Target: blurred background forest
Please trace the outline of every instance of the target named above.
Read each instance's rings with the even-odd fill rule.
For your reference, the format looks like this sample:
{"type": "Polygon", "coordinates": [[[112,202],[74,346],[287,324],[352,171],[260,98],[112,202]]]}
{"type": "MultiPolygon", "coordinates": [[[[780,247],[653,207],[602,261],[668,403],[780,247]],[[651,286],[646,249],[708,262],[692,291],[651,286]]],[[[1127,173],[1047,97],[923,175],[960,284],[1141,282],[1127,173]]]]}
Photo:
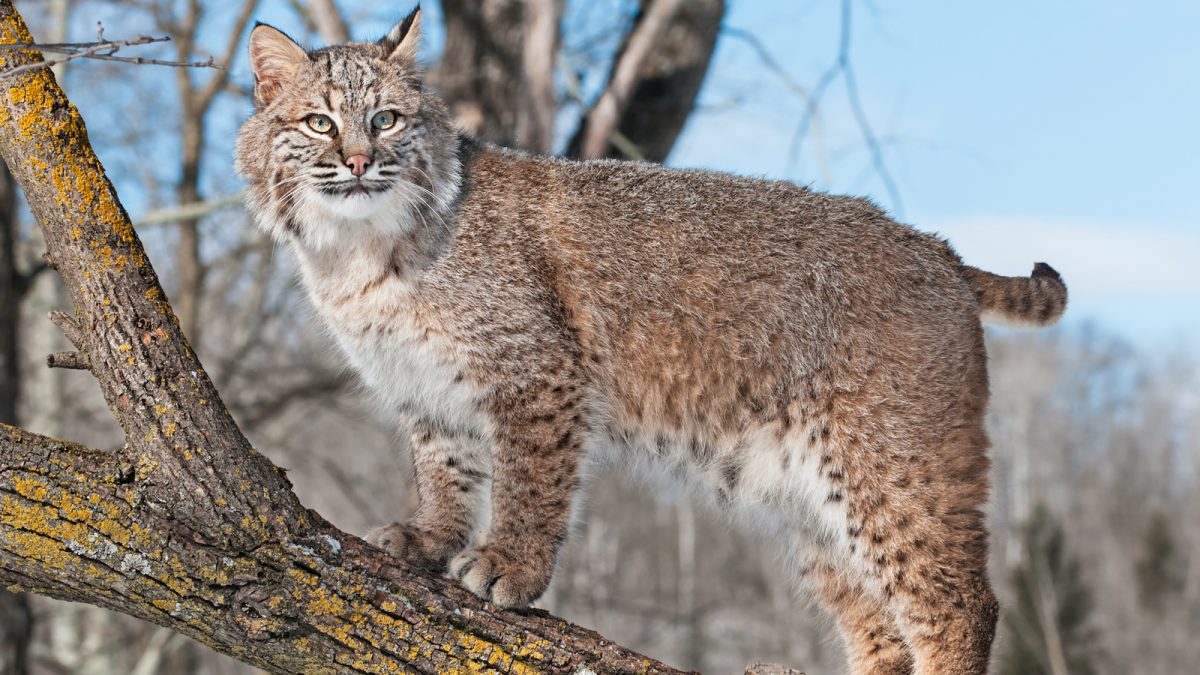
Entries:
{"type": "MultiPolygon", "coordinates": [[[[992,572],[1005,609],[995,664],[1001,673],[1186,673],[1200,663],[1200,224],[1192,194],[1198,180],[1197,82],[1199,10],[1190,2],[1016,3],[974,9],[870,0],[477,0],[424,1],[429,82],[447,98],[460,124],[485,140],[561,155],[627,157],[783,178],[838,192],[870,195],[902,220],[948,235],[970,262],[1006,274],[1025,274],[1036,257],[1063,271],[1074,301],[1062,326],[1043,332],[989,331],[992,383],[992,572]]],[[[110,39],[167,34],[174,41],[141,49],[140,55],[231,64],[229,69],[173,69],[76,59],[56,68],[145,243],[196,350],[251,440],[288,472],[305,504],[354,534],[395,519],[411,508],[405,452],[365,404],[293,285],[293,262],[248,223],[230,165],[234,133],[251,108],[244,38],[253,20],[269,21],[308,45],[378,37],[411,8],[408,4],[344,0],[45,0],[17,2],[40,42],[93,40],[100,20],[110,39]]],[[[796,596],[765,549],[677,494],[663,494],[617,475],[601,477],[542,607],[674,665],[709,672],[738,672],[753,659],[798,665],[811,675],[843,671],[840,650],[820,609],[796,596]]],[[[91,376],[45,368],[45,355],[68,347],[44,316],[66,302],[56,275],[44,272],[36,227],[5,171],[0,174],[0,420],[102,448],[123,442],[91,376]]],[[[252,670],[163,629],[99,609],[0,591],[0,674],[234,674],[252,670]]]]}

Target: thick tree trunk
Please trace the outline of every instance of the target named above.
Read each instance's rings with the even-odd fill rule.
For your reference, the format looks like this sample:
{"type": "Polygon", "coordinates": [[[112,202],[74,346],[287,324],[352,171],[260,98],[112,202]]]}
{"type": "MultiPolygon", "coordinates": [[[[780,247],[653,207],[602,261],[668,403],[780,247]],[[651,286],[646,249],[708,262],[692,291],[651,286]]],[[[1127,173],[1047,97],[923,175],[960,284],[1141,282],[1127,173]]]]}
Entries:
{"type": "Polygon", "coordinates": [[[445,40],[443,52],[439,65],[431,74],[431,80],[445,100],[460,127],[482,140],[509,146],[517,146],[516,128],[517,98],[513,96],[514,86],[520,81],[520,34],[523,0],[442,0],[445,27],[445,40]]]}
{"type": "Polygon", "coordinates": [[[713,55],[725,9],[725,0],[682,0],[648,39],[648,49],[635,51],[638,36],[655,6],[664,0],[640,0],[641,9],[632,29],[614,60],[613,71],[601,100],[583,121],[569,144],[567,155],[594,157],[603,156],[623,158],[630,155],[611,144],[611,131],[615,128],[637,151],[637,158],[660,162],[666,160],[693,109],[713,55]]]}
{"type": "MultiPolygon", "coordinates": [[[[486,141],[546,153],[551,151],[556,104],[553,93],[553,65],[561,37],[559,27],[563,9],[563,0],[443,0],[446,34],[444,52],[432,80],[447,101],[460,127],[486,141]]],[[[568,146],[566,155],[628,157],[664,162],[693,109],[715,48],[725,10],[725,0],[667,0],[671,8],[654,14],[662,19],[636,40],[655,4],[663,5],[664,0],[641,0],[639,14],[616,57],[602,101],[580,124],[568,146]],[[609,138],[615,130],[637,150],[624,152],[610,145],[609,138]],[[589,133],[596,137],[587,153],[583,147],[589,133]]]]}
{"type": "MultiPolygon", "coordinates": [[[[0,161],[0,423],[13,424],[17,422],[18,402],[21,386],[21,371],[19,354],[21,305],[28,279],[19,271],[17,263],[18,219],[16,186],[6,166],[0,161]]],[[[26,675],[28,668],[27,654],[33,623],[29,600],[25,594],[13,593],[0,588],[0,675],[26,675]]]]}
{"type": "MultiPolygon", "coordinates": [[[[481,602],[451,582],[415,574],[387,555],[338,530],[300,504],[282,470],[255,452],[237,427],[187,341],[124,210],[89,145],[84,123],[46,69],[4,80],[0,101],[0,152],[23,189],[75,306],[74,318],[59,320],[98,380],[112,412],[125,430],[128,445],[118,453],[100,452],[5,426],[0,429],[0,583],[55,597],[105,606],[177,630],[250,664],[276,673],[439,672],[451,669],[516,672],[676,672],[666,666],[603,640],[599,635],[540,612],[507,612],[481,602]]],[[[0,0],[0,43],[31,42],[30,35],[9,0],[0,0]]],[[[0,69],[41,59],[31,51],[0,51],[0,69]]]]}
{"type": "Polygon", "coordinates": [[[28,648],[32,638],[32,629],[33,623],[28,596],[23,593],[16,593],[0,590],[0,675],[26,675],[29,671],[28,648]]]}
{"type": "Polygon", "coordinates": [[[553,117],[557,108],[553,95],[553,66],[560,37],[559,25],[563,9],[563,0],[442,0],[446,33],[443,54],[432,79],[449,106],[459,126],[479,138],[493,143],[547,153],[551,150],[553,117]]]}

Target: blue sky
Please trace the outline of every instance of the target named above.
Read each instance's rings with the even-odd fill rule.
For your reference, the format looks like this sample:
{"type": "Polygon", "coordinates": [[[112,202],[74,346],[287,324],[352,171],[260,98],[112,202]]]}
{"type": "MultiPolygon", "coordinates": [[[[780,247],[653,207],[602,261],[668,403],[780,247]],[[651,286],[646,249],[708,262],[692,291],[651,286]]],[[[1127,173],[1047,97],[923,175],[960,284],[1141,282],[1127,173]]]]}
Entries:
{"type": "MultiPolygon", "coordinates": [[[[1067,326],[1092,322],[1147,349],[1200,345],[1200,121],[1200,1],[1012,0],[1003,3],[854,0],[851,57],[861,99],[901,196],[903,221],[946,235],[968,262],[1004,274],[1026,274],[1035,260],[1048,261],[1064,274],[1072,294],[1067,326]]],[[[790,150],[805,105],[743,40],[725,32],[695,113],[668,163],[791,180],[833,192],[866,195],[896,211],[872,166],[840,80],[823,97],[819,119],[798,155],[790,150]]],[[[841,0],[730,0],[726,26],[752,33],[798,84],[811,88],[836,56],[841,0]]],[[[358,38],[378,37],[409,10],[410,3],[343,2],[358,38]]],[[[574,31],[604,32],[633,0],[568,0],[574,31]]],[[[116,131],[154,119],[112,110],[123,83],[110,81],[104,97],[80,104],[94,131],[102,125],[116,131]]],[[[77,11],[78,32],[87,36],[100,18],[113,34],[140,30],[121,9],[100,5],[77,11]]],[[[118,151],[101,152],[134,215],[153,206],[126,185],[119,173],[133,170],[118,151]]],[[[284,0],[266,0],[256,17],[302,36],[302,27],[284,0]]],[[[213,136],[231,139],[247,110],[228,103],[212,126],[213,136]]],[[[435,58],[440,43],[439,4],[426,0],[429,58],[435,58]]],[[[206,175],[210,194],[225,194],[238,188],[227,169],[206,175]]],[[[129,77],[161,77],[169,93],[169,71],[128,70],[129,77]]],[[[239,53],[234,79],[250,81],[244,57],[239,53]]],[[[216,147],[213,165],[227,166],[231,149],[216,147]]],[[[213,15],[211,30],[217,35],[232,17],[213,15]]],[[[166,144],[153,148],[167,159],[173,151],[166,144]]],[[[92,64],[79,67],[76,77],[88,78],[92,64]]]]}

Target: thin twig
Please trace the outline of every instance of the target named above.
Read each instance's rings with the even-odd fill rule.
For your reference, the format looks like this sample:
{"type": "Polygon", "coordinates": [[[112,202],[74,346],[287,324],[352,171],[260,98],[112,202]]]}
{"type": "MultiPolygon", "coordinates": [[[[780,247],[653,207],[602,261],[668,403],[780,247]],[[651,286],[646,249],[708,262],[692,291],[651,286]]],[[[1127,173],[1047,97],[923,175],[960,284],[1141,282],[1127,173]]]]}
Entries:
{"type": "Polygon", "coordinates": [[[244,194],[240,192],[217,198],[154,211],[143,216],[134,223],[135,228],[139,228],[157,225],[162,225],[200,218],[216,211],[241,205],[244,194]]]}
{"type": "Polygon", "coordinates": [[[882,148],[869,122],[862,105],[850,57],[852,30],[852,10],[853,0],[842,0],[841,11],[841,25],[838,51],[835,60],[822,75],[813,89],[793,137],[791,156],[798,157],[810,127],[815,119],[820,101],[828,87],[841,75],[846,88],[848,102],[862,136],[871,154],[874,171],[880,179],[888,193],[892,209],[898,219],[903,219],[903,207],[897,185],[887,167],[882,148]]]}
{"type": "Polygon", "coordinates": [[[103,39],[103,28],[98,31],[98,40],[94,42],[70,43],[12,43],[0,44],[0,50],[27,50],[36,51],[44,55],[48,53],[62,55],[51,58],[45,58],[40,62],[23,64],[0,72],[0,77],[9,77],[36,70],[50,67],[76,59],[83,58],[131,63],[142,65],[158,65],[174,67],[205,67],[223,70],[223,66],[217,65],[212,57],[205,61],[190,62],[174,61],[149,58],[116,56],[117,52],[122,48],[170,41],[170,37],[158,37],[140,36],[131,40],[111,41],[103,39]]]}
{"type": "Polygon", "coordinates": [[[63,352],[58,352],[48,355],[47,360],[48,367],[53,368],[80,370],[86,370],[90,369],[90,361],[86,354],[78,351],[67,351],[63,352]]]}
{"type": "MultiPolygon", "coordinates": [[[[819,169],[823,179],[829,183],[831,174],[821,143],[822,133],[818,104],[818,99],[828,83],[818,84],[818,89],[811,92],[793,77],[754,34],[747,30],[734,27],[722,27],[722,34],[743,41],[755,52],[762,64],[782,82],[786,88],[800,98],[805,104],[805,113],[808,119],[803,123],[804,136],[808,136],[808,126],[812,127],[819,169]]],[[[798,148],[794,139],[786,172],[790,174],[793,168],[791,163],[798,153],[798,148]]]]}
{"type": "Polygon", "coordinates": [[[58,310],[49,312],[49,318],[60,330],[63,334],[76,348],[81,350],[85,349],[87,345],[87,341],[83,331],[79,326],[75,320],[64,312],[58,310]]]}

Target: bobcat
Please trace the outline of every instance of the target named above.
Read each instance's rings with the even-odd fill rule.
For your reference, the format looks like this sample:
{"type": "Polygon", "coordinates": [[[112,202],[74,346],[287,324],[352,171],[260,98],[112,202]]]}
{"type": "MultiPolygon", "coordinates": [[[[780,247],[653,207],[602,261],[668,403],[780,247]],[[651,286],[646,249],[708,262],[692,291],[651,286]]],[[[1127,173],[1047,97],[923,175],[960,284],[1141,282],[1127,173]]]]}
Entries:
{"type": "Polygon", "coordinates": [[[421,16],[416,10],[377,42],[357,42],[308,52],[271,26],[258,25],[249,39],[256,110],[238,133],[237,170],[248,181],[247,202],[261,227],[294,250],[308,296],[370,391],[404,424],[411,441],[419,506],[410,521],[375,530],[369,540],[411,564],[452,574],[470,591],[502,607],[528,606],[547,589],[576,504],[585,463],[599,457],[630,467],[659,467],[728,513],[764,527],[783,543],[783,553],[836,616],[855,673],[985,673],[999,609],[986,573],[987,534],[980,509],[988,490],[984,415],[988,392],[981,314],[1036,326],[1054,323],[1066,308],[1066,288],[1056,271],[1039,262],[1029,277],[1002,277],[965,265],[945,241],[897,223],[867,200],[822,194],[796,185],[634,162],[561,160],[485,145],[455,131],[442,100],[424,87],[417,59],[421,16]],[[470,545],[477,516],[488,505],[492,516],[480,544],[470,545]]]}

